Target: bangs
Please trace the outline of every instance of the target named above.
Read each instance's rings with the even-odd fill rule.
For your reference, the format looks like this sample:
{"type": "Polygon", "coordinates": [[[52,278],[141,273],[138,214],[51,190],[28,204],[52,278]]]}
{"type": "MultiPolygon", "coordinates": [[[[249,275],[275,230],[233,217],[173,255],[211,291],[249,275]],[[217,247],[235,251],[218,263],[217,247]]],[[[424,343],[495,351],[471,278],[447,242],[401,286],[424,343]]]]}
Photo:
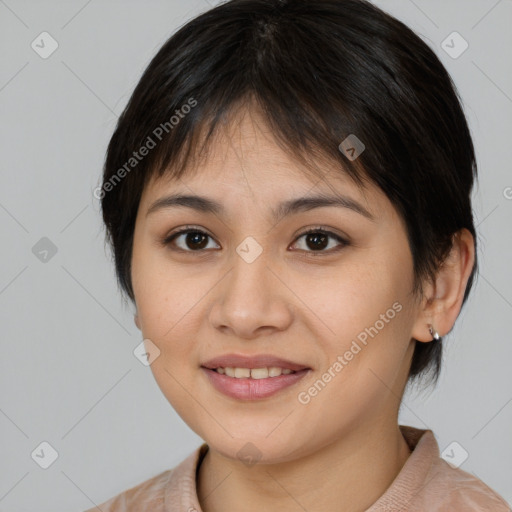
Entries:
{"type": "Polygon", "coordinates": [[[229,136],[235,132],[243,116],[248,115],[262,121],[275,142],[297,165],[300,170],[312,178],[323,179],[329,174],[338,172],[349,178],[362,190],[369,179],[360,159],[352,161],[346,157],[339,144],[353,132],[344,118],[337,119],[334,127],[329,127],[326,120],[321,119],[321,110],[315,114],[306,106],[298,101],[291,109],[292,115],[282,107],[282,99],[278,89],[263,95],[261,90],[240,91],[240,96],[225,94],[220,83],[217,90],[212,83],[212,89],[208,95],[201,100],[191,96],[178,109],[170,108],[174,112],[192,104],[194,111],[190,110],[178,123],[174,124],[170,120],[176,121],[176,115],[171,115],[167,121],[162,121],[145,139],[155,141],[155,147],[145,163],[144,186],[152,179],[163,178],[175,181],[200,171],[201,166],[210,156],[219,137],[223,134],[229,136]]]}

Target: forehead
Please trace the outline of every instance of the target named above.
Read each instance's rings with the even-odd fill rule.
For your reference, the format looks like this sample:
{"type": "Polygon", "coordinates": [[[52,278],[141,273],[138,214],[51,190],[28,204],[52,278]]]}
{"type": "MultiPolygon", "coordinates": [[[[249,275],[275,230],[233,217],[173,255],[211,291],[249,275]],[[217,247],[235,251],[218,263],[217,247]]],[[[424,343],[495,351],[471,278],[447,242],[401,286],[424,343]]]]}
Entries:
{"type": "Polygon", "coordinates": [[[245,108],[233,114],[229,120],[218,125],[202,156],[195,155],[188,161],[182,176],[178,180],[173,176],[172,169],[161,177],[154,175],[145,188],[141,202],[142,207],[148,208],[155,199],[169,192],[206,194],[225,204],[246,197],[258,200],[260,207],[270,206],[285,198],[323,194],[349,196],[365,205],[366,209],[376,211],[386,207],[387,197],[375,186],[366,179],[364,189],[358,186],[339,163],[320,155],[308,157],[308,165],[293,155],[273,133],[258,110],[245,108]]]}

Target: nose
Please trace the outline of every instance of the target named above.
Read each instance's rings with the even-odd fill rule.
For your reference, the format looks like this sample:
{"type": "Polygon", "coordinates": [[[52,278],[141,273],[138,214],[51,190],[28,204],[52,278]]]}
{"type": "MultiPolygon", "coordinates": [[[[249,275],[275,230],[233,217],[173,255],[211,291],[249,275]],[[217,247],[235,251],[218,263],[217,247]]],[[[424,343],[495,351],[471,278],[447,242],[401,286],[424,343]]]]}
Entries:
{"type": "Polygon", "coordinates": [[[214,328],[235,337],[248,340],[255,339],[263,335],[268,335],[275,331],[281,331],[287,329],[292,321],[293,315],[293,307],[291,301],[292,293],[283,282],[283,278],[279,274],[278,265],[273,264],[263,251],[254,261],[250,262],[235,252],[232,260],[232,264],[227,274],[215,288],[214,302],[209,314],[209,319],[214,328]]]}

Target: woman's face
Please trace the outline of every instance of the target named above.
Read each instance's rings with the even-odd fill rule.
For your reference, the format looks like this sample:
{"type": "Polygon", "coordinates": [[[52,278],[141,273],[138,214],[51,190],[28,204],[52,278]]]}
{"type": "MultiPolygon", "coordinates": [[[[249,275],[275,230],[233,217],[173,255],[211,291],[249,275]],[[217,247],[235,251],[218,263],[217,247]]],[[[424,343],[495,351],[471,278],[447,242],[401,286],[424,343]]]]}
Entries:
{"type": "Polygon", "coordinates": [[[230,458],[247,456],[270,462],[287,461],[313,452],[354,431],[387,421],[395,421],[412,354],[411,337],[430,339],[426,327],[417,320],[417,307],[411,292],[414,271],[404,226],[388,199],[376,188],[367,188],[364,194],[335,168],[327,169],[325,179],[309,179],[276,143],[255,113],[244,117],[229,136],[218,137],[205,163],[179,181],[153,180],[143,192],[136,221],[133,246],[132,279],[140,327],[149,353],[159,354],[150,366],[161,390],[184,421],[215,450],[230,458]],[[300,208],[284,209],[279,205],[302,198],[320,197],[344,197],[358,203],[373,219],[351,208],[331,204],[318,207],[304,202],[300,208]],[[200,207],[199,201],[150,208],[158,200],[176,194],[201,197],[218,205],[216,212],[200,207]],[[224,356],[257,358],[250,361],[211,361],[224,356]],[[240,368],[223,374],[204,366],[240,368]],[[163,244],[172,234],[188,227],[191,231],[163,244]],[[294,363],[295,373],[281,372],[294,363]]]}

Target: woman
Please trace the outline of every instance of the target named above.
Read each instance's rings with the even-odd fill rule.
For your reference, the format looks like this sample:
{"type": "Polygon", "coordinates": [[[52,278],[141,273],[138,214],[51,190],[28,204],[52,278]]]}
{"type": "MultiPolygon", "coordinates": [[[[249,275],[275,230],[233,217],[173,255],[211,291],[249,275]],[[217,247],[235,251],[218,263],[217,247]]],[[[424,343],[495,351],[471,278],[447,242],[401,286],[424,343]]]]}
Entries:
{"type": "Polygon", "coordinates": [[[136,307],[135,321],[144,338],[144,354],[162,392],[186,423],[206,442],[180,464],[99,505],[104,512],[133,510],[206,512],[271,510],[378,511],[510,510],[504,499],[475,477],[441,458],[433,432],[398,424],[398,413],[405,386],[421,377],[435,383],[440,370],[443,336],[451,331],[471,288],[477,265],[471,193],[476,171],[473,144],[454,84],[435,54],[408,27],[364,0],[232,0],[191,20],[166,42],[141,77],[110,142],[99,196],[121,288],[136,307]]]}

